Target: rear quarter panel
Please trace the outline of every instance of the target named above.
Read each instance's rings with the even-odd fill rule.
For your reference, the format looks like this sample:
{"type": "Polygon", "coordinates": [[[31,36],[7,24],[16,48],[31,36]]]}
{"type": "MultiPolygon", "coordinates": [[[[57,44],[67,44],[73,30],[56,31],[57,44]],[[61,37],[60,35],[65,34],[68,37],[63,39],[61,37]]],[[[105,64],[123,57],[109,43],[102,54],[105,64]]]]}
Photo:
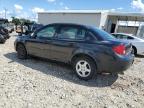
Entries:
{"type": "Polygon", "coordinates": [[[101,42],[98,42],[94,43],[87,43],[87,44],[85,43],[81,44],[83,43],[79,44],[80,46],[76,49],[73,51],[71,59],[76,55],[81,54],[85,54],[93,58],[93,59],[96,63],[98,71],[101,71],[103,67],[106,67],[106,64],[114,61],[115,59],[114,55],[113,57],[114,53],[113,52],[110,44],[107,44],[104,42],[105,43],[101,42]]]}

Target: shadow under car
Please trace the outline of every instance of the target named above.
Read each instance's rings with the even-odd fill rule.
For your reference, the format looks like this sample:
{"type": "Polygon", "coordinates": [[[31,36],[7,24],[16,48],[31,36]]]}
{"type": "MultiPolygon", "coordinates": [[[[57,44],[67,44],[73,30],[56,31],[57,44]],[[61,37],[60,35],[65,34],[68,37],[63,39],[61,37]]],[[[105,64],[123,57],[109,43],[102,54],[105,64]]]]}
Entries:
{"type": "Polygon", "coordinates": [[[88,81],[85,81],[80,79],[76,76],[72,70],[71,66],[67,64],[62,63],[49,60],[45,60],[40,58],[30,57],[29,59],[23,60],[17,58],[17,56],[16,52],[12,52],[12,53],[5,54],[4,56],[12,61],[8,62],[11,64],[11,63],[16,62],[20,64],[35,70],[37,70],[47,75],[50,75],[67,81],[77,84],[85,86],[94,87],[105,87],[110,86],[117,80],[118,76],[118,74],[99,74],[92,79],[88,81]]]}

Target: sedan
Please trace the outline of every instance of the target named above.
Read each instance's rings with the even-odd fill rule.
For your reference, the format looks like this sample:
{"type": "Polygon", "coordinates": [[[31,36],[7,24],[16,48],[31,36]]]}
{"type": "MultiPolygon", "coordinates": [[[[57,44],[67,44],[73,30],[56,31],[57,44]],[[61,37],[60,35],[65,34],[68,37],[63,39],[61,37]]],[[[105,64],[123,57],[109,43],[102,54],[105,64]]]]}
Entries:
{"type": "Polygon", "coordinates": [[[71,64],[75,72],[78,77],[84,80],[88,80],[98,73],[103,72],[107,72],[112,73],[117,72],[121,72],[129,68],[132,64],[134,60],[134,56],[132,53],[132,45],[128,42],[126,42],[120,41],[116,39],[111,35],[104,31],[94,27],[84,25],[74,24],[57,23],[55,24],[50,24],[43,27],[38,30],[36,30],[33,34],[25,36],[17,37],[16,41],[15,42],[15,50],[16,48],[18,58],[22,59],[26,59],[28,55],[31,55],[44,58],[71,64]]]}
{"type": "Polygon", "coordinates": [[[129,35],[131,34],[119,33],[113,33],[112,35],[118,39],[130,42],[131,44],[132,42],[132,47],[135,55],[140,54],[144,54],[144,40],[135,36],[129,35]]]}

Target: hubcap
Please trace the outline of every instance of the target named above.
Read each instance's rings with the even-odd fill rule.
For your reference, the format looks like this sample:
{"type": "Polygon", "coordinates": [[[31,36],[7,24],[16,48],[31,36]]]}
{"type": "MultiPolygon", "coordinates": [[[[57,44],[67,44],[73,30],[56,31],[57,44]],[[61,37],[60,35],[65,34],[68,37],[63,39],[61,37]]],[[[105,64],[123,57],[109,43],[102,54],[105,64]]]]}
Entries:
{"type": "Polygon", "coordinates": [[[76,67],[76,72],[77,72],[79,76],[84,77],[85,77],[89,76],[91,72],[91,68],[88,62],[84,60],[81,60],[77,62],[76,67]]]}

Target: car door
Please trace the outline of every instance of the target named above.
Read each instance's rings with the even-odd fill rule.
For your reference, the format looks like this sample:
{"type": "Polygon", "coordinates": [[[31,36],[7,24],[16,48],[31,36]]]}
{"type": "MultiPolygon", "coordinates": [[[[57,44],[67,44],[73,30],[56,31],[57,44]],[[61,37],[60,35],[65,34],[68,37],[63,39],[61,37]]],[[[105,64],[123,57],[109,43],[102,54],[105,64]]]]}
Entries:
{"type": "Polygon", "coordinates": [[[34,36],[30,39],[26,41],[26,46],[28,53],[29,54],[40,57],[49,58],[50,58],[50,48],[52,40],[54,37],[56,30],[56,26],[54,25],[50,25],[48,26],[47,26],[43,28],[34,34],[34,36]]]}
{"type": "Polygon", "coordinates": [[[73,52],[73,51],[77,49],[78,45],[79,42],[83,40],[79,39],[79,40],[75,38],[78,36],[79,28],[78,26],[70,25],[64,25],[60,27],[59,30],[58,34],[57,35],[57,39],[56,39],[52,42],[51,51],[52,56],[51,54],[51,56],[53,59],[65,62],[68,62],[73,52]]]}

